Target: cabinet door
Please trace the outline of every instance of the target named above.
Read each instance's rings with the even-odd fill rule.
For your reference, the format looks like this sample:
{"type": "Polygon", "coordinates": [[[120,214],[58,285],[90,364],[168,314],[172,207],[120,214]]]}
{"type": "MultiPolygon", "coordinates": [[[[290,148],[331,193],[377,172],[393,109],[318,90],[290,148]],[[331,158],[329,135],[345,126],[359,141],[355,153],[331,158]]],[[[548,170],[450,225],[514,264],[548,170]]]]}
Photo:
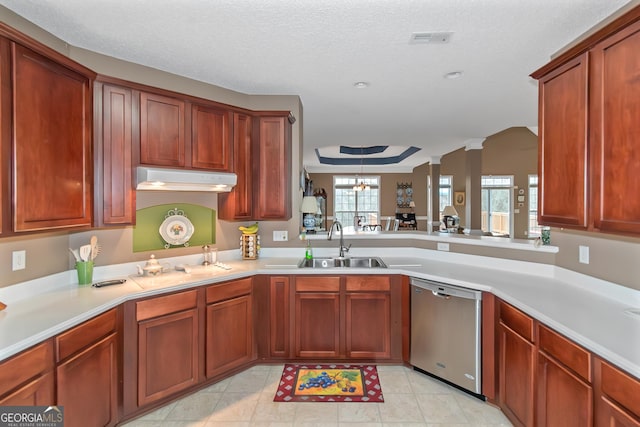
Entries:
{"type": "Polygon", "coordinates": [[[54,376],[52,372],[48,372],[43,375],[36,378],[32,381],[0,399],[0,406],[48,406],[54,404],[54,376]]]}
{"type": "Polygon", "coordinates": [[[595,365],[595,374],[597,391],[596,408],[596,414],[597,426],[636,426],[640,425],[640,401],[637,396],[640,396],[640,380],[626,373],[604,361],[596,358],[595,365]]]}
{"type": "Polygon", "coordinates": [[[198,323],[197,308],[152,318],[138,323],[138,406],[150,403],[196,384],[198,380],[198,323]]]}
{"type": "Polygon", "coordinates": [[[594,227],[602,231],[640,233],[640,186],[640,182],[637,178],[640,174],[640,152],[638,148],[638,136],[640,132],[640,81],[637,74],[640,67],[640,23],[636,23],[612,36],[592,49],[592,69],[591,124],[593,191],[593,205],[594,227]]]}
{"type": "Polygon", "coordinates": [[[32,404],[49,405],[54,404],[53,366],[54,362],[52,341],[50,340],[22,352],[0,363],[0,404],[32,404]]]}
{"type": "Polygon", "coordinates": [[[247,363],[252,360],[253,352],[253,328],[252,299],[251,295],[245,295],[225,301],[208,305],[206,311],[206,377],[211,377],[247,363]]]}
{"type": "Polygon", "coordinates": [[[226,220],[247,220],[252,218],[253,175],[252,166],[253,157],[252,150],[252,119],[250,115],[239,113],[234,113],[233,118],[233,171],[237,176],[237,182],[234,188],[228,193],[220,193],[218,196],[219,218],[226,220]]]}
{"type": "Polygon", "coordinates": [[[512,423],[517,426],[533,426],[534,414],[534,368],[536,348],[533,344],[500,322],[499,329],[499,400],[500,406],[512,423]]]}
{"type": "Polygon", "coordinates": [[[596,426],[621,427],[640,427],[640,419],[628,413],[606,397],[603,395],[596,405],[596,426]]]}
{"type": "Polygon", "coordinates": [[[134,138],[133,133],[134,127],[133,112],[134,108],[132,90],[105,83],[96,83],[96,112],[95,116],[96,160],[97,169],[95,182],[96,190],[96,209],[95,213],[97,225],[118,225],[133,224],[135,220],[135,191],[134,187],[132,153],[134,138]]]}
{"type": "Polygon", "coordinates": [[[185,133],[184,129],[185,111],[185,103],[180,100],[156,94],[141,92],[140,97],[140,162],[147,165],[185,167],[185,133]]]}
{"type": "Polygon", "coordinates": [[[389,359],[391,355],[390,320],[390,295],[386,293],[346,293],[346,347],[347,357],[374,359],[389,359]]]}
{"type": "Polygon", "coordinates": [[[93,160],[91,145],[91,86],[89,78],[25,47],[13,43],[13,108],[14,138],[13,142],[14,162],[13,169],[14,189],[14,231],[26,231],[67,227],[90,226],[92,222],[92,191],[93,160]]]}
{"type": "Polygon", "coordinates": [[[560,67],[542,78],[539,87],[539,190],[539,223],[546,225],[569,226],[583,229],[587,227],[587,89],[588,56],[585,54],[560,67]]]}
{"type": "Polygon", "coordinates": [[[192,155],[191,166],[197,168],[221,171],[229,171],[231,166],[231,158],[232,142],[230,138],[231,133],[230,126],[230,112],[222,109],[197,105],[192,105],[192,112],[191,116],[192,124],[192,138],[191,145],[192,155]]]}
{"type": "Polygon", "coordinates": [[[579,377],[551,358],[546,356],[543,352],[538,352],[538,376],[536,409],[537,407],[537,426],[571,426],[580,427],[593,425],[593,416],[592,412],[593,392],[592,387],[579,377]]]}
{"type": "Polygon", "coordinates": [[[340,356],[340,298],[339,293],[296,293],[295,299],[295,356],[303,358],[335,358],[340,356]]]}
{"type": "Polygon", "coordinates": [[[289,357],[290,351],[290,283],[288,276],[269,277],[269,355],[276,358],[289,357]]]}
{"type": "Polygon", "coordinates": [[[60,364],[57,368],[57,404],[65,407],[65,426],[75,426],[82,427],[90,425],[110,426],[116,424],[117,420],[118,398],[117,351],[117,335],[113,334],[60,364]]]}
{"type": "Polygon", "coordinates": [[[287,220],[291,218],[291,130],[286,116],[260,116],[258,122],[259,135],[257,149],[258,157],[257,161],[258,169],[255,184],[261,190],[255,192],[256,198],[254,215],[257,220],[287,220]]]}

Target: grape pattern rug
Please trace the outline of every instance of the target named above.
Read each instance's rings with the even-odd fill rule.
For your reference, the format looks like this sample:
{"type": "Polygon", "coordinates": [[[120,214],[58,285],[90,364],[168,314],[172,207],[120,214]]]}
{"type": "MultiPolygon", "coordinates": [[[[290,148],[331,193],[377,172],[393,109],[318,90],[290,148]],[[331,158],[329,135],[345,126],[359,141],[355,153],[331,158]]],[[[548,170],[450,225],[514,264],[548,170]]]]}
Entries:
{"type": "Polygon", "coordinates": [[[376,366],[372,365],[330,364],[285,364],[279,386],[274,398],[274,402],[384,402],[376,366]]]}

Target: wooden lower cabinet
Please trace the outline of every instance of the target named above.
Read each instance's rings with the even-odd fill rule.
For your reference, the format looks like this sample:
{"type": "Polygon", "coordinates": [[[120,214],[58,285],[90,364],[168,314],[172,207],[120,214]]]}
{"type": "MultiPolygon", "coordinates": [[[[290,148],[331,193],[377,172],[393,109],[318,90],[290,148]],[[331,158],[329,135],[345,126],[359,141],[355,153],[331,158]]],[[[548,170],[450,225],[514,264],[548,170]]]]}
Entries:
{"type": "Polygon", "coordinates": [[[197,302],[197,290],[188,291],[144,300],[136,303],[136,314],[138,338],[137,377],[137,405],[141,407],[193,386],[198,383],[199,361],[199,321],[197,302]]]}
{"type": "Polygon", "coordinates": [[[111,426],[117,424],[118,409],[117,334],[113,333],[67,360],[63,362],[56,368],[57,384],[57,404],[64,407],[65,425],[71,427],[75,426],[82,427],[93,425],[100,426],[111,426]]]}
{"type": "Polygon", "coordinates": [[[593,391],[591,385],[565,367],[540,351],[538,355],[538,369],[537,398],[536,405],[538,426],[558,426],[574,427],[592,426],[592,411],[593,391]]]}
{"type": "Polygon", "coordinates": [[[291,348],[290,343],[290,317],[291,319],[290,310],[291,306],[290,301],[290,281],[289,276],[270,276],[268,284],[269,288],[268,301],[269,301],[267,313],[269,326],[268,355],[269,358],[282,358],[289,357],[291,348]]]}
{"type": "Polygon", "coordinates": [[[0,399],[0,406],[39,406],[50,405],[54,400],[54,374],[50,371],[37,377],[32,381],[8,394],[0,399]]]}
{"type": "Polygon", "coordinates": [[[402,360],[403,328],[401,282],[391,286],[395,276],[372,275],[314,276],[295,276],[294,290],[295,308],[292,323],[294,331],[294,357],[324,359],[402,360]]]}
{"type": "Polygon", "coordinates": [[[596,426],[611,427],[640,427],[640,419],[636,416],[634,416],[626,411],[614,402],[613,402],[606,397],[602,397],[596,404],[596,426]]]}
{"type": "Polygon", "coordinates": [[[115,425],[118,420],[118,392],[119,386],[117,309],[112,309],[55,337],[57,404],[64,407],[65,425],[82,427],[91,425],[108,426],[115,425]]]}
{"type": "Polygon", "coordinates": [[[345,331],[346,354],[348,358],[380,359],[391,359],[391,309],[390,278],[386,276],[347,276],[345,280],[346,284],[345,331]]]}
{"type": "Polygon", "coordinates": [[[603,360],[594,357],[594,374],[596,386],[595,411],[596,427],[640,427],[640,419],[640,381],[603,360]]]}
{"type": "Polygon", "coordinates": [[[54,380],[53,368],[54,364],[52,340],[48,340],[14,356],[0,364],[0,406],[13,405],[51,405],[55,403],[54,380]]]}
{"type": "Polygon", "coordinates": [[[297,277],[295,283],[295,319],[294,323],[295,337],[295,356],[303,358],[316,358],[320,359],[335,358],[341,356],[340,339],[340,277],[336,276],[330,277],[315,277],[297,277]]]}
{"type": "Polygon", "coordinates": [[[205,354],[206,376],[210,378],[243,365],[254,359],[253,309],[252,302],[252,279],[249,278],[208,287],[206,291],[206,333],[205,354]]]}
{"type": "Polygon", "coordinates": [[[540,426],[573,426],[580,427],[593,425],[593,389],[591,383],[591,354],[579,346],[544,325],[538,324],[537,328],[538,358],[536,414],[536,424],[540,426]]]}
{"type": "Polygon", "coordinates": [[[499,364],[498,362],[499,394],[498,403],[501,408],[515,426],[534,426],[534,396],[536,348],[533,342],[533,320],[509,305],[500,303],[500,319],[498,328],[499,364]]]}

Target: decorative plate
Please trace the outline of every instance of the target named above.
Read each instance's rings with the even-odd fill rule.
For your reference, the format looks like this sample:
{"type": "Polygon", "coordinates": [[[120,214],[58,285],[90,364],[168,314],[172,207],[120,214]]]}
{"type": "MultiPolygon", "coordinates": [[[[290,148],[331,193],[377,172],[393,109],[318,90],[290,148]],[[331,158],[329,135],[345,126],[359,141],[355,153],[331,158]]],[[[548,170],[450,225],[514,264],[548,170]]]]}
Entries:
{"type": "Polygon", "coordinates": [[[403,194],[403,189],[399,189],[401,188],[397,189],[397,194],[398,196],[402,196],[403,194]]]}
{"type": "Polygon", "coordinates": [[[170,245],[187,245],[187,243],[194,233],[194,227],[190,220],[185,216],[178,214],[166,216],[166,218],[160,226],[159,231],[166,243],[170,245]]]}
{"type": "Polygon", "coordinates": [[[407,195],[410,196],[413,194],[413,191],[411,187],[407,187],[409,188],[405,188],[407,189],[405,190],[407,195]]]}

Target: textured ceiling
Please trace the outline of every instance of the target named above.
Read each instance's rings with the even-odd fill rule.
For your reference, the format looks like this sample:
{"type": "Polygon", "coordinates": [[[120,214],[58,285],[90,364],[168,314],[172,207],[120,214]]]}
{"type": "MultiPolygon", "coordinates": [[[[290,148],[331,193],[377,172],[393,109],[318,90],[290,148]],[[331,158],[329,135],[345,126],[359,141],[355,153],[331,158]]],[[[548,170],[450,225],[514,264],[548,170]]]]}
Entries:
{"type": "MultiPolygon", "coordinates": [[[[422,148],[400,164],[405,170],[512,126],[537,126],[537,85],[527,76],[546,62],[553,53],[626,4],[628,0],[185,0],[0,0],[1,4],[72,45],[248,94],[276,94],[299,95],[304,106],[303,163],[309,171],[350,170],[354,167],[320,165],[315,150],[343,145],[355,147],[382,145],[422,148]],[[449,44],[409,44],[412,32],[452,31],[449,44]],[[444,79],[445,73],[462,70],[462,77],[454,80],[444,79]],[[370,87],[357,89],[354,82],[367,81],[370,87]]],[[[394,166],[378,166],[370,171],[391,171],[394,166]]]]}

